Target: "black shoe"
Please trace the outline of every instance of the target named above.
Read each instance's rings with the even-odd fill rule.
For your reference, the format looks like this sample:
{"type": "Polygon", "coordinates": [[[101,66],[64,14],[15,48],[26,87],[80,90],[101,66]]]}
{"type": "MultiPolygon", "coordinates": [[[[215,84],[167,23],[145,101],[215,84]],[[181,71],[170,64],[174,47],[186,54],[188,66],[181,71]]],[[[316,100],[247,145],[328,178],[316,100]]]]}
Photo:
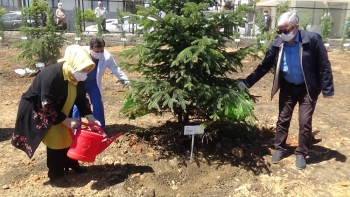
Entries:
{"type": "Polygon", "coordinates": [[[70,168],[76,172],[76,173],[81,174],[87,172],[87,167],[83,166],[81,166],[78,164],[76,165],[70,166],[65,168],[65,174],[68,175],[69,173],[69,168],[70,168]]]}
{"type": "Polygon", "coordinates": [[[306,161],[304,156],[302,155],[296,155],[296,162],[295,162],[297,169],[301,170],[306,168],[306,161]]]}
{"type": "Polygon", "coordinates": [[[50,179],[49,183],[53,186],[65,188],[65,187],[69,187],[71,185],[69,181],[63,176],[62,177],[56,178],[55,179],[51,178],[50,179]]]}
{"type": "Polygon", "coordinates": [[[277,149],[274,153],[274,154],[271,159],[271,162],[275,164],[276,164],[282,159],[283,153],[282,151],[278,150],[277,149]]]}
{"type": "Polygon", "coordinates": [[[87,167],[83,166],[80,166],[79,164],[77,165],[76,165],[69,167],[75,171],[75,172],[79,174],[87,172],[87,167]]]}

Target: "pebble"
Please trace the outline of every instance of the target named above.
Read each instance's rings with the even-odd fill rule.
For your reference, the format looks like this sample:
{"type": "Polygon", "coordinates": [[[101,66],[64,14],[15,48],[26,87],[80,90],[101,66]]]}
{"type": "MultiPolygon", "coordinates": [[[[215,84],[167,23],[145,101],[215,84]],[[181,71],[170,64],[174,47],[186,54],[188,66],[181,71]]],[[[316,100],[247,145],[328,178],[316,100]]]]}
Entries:
{"type": "Polygon", "coordinates": [[[339,187],[348,187],[349,186],[349,182],[343,181],[342,182],[338,182],[337,185],[339,187]]]}
{"type": "Polygon", "coordinates": [[[173,190],[177,190],[179,188],[176,186],[171,186],[172,191],[173,190]]]}
{"type": "Polygon", "coordinates": [[[4,185],[3,184],[2,189],[6,190],[4,189],[9,189],[9,186],[8,185],[4,185]]]}
{"type": "Polygon", "coordinates": [[[177,164],[179,163],[179,161],[175,156],[174,158],[168,161],[168,162],[170,166],[175,168],[176,166],[177,168],[177,164]]]}

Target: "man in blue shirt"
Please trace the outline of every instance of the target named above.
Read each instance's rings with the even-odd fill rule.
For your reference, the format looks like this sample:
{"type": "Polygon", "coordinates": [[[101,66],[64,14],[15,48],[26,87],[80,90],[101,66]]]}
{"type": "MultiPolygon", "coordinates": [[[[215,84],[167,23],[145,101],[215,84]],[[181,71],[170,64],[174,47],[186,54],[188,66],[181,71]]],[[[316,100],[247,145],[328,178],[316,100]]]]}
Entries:
{"type": "Polygon", "coordinates": [[[322,91],[323,97],[332,97],[334,93],[333,79],[331,67],[328,57],[327,51],[320,35],[316,33],[299,30],[299,18],[295,12],[287,12],[282,14],[278,20],[278,33],[281,35],[271,43],[261,64],[244,80],[237,84],[239,89],[250,88],[266,74],[275,64],[276,68],[271,95],[271,99],[280,89],[279,100],[279,115],[277,123],[275,138],[275,152],[272,158],[272,163],[278,163],[282,158],[286,151],[286,142],[294,108],[297,103],[299,104],[299,129],[298,146],[295,150],[296,160],[295,164],[298,169],[302,169],[306,168],[306,162],[305,158],[308,154],[312,141],[312,118],[319,95],[322,91]]]}
{"type": "MultiPolygon", "coordinates": [[[[90,40],[89,46],[83,46],[84,49],[88,51],[90,55],[96,66],[92,71],[88,73],[88,76],[85,82],[85,86],[91,102],[93,110],[93,115],[101,124],[101,128],[105,130],[105,121],[104,108],[102,100],[102,78],[107,68],[121,81],[124,86],[129,83],[129,80],[125,73],[118,66],[113,57],[105,48],[105,42],[102,38],[98,37],[92,37],[90,40]]],[[[78,110],[76,106],[74,106],[72,116],[75,118],[81,118],[78,110]]]]}

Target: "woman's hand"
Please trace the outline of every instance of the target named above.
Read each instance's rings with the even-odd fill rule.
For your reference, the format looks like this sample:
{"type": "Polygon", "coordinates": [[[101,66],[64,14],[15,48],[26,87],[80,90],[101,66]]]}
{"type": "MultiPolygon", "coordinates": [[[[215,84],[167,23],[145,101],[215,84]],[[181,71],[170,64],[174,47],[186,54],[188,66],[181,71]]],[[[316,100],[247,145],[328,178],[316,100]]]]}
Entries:
{"type": "Polygon", "coordinates": [[[84,117],[88,120],[89,124],[94,125],[102,126],[101,125],[101,123],[96,119],[95,119],[93,115],[88,115],[84,117]]]}
{"type": "Polygon", "coordinates": [[[67,128],[72,129],[76,128],[75,127],[80,125],[80,120],[75,118],[67,118],[62,122],[67,128]]]}

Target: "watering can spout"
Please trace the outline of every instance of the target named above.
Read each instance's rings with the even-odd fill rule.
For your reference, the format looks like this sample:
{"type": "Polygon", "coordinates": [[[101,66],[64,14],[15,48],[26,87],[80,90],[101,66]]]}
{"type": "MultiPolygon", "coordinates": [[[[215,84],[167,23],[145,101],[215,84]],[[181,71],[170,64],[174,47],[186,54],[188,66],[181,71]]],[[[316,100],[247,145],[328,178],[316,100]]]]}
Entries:
{"type": "Polygon", "coordinates": [[[122,132],[118,133],[118,134],[114,136],[109,138],[106,136],[102,141],[99,147],[99,149],[97,153],[98,154],[102,153],[108,146],[120,136],[122,135],[122,132]]]}

